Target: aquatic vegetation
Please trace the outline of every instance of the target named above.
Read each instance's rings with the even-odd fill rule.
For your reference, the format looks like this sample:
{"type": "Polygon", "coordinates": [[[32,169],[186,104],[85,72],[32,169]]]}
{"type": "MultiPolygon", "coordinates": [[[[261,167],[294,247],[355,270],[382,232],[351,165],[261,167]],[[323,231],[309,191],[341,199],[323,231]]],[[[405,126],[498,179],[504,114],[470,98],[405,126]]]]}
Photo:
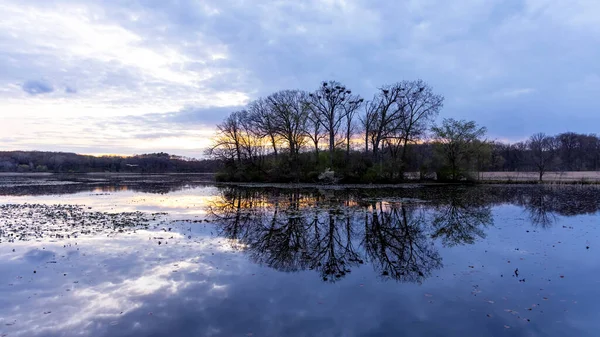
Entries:
{"type": "Polygon", "coordinates": [[[156,220],[158,214],[148,214],[141,212],[127,212],[113,213],[92,211],[84,206],[67,204],[56,204],[52,205],[40,204],[26,204],[6,204],[0,205],[0,244],[4,241],[27,240],[47,238],[52,239],[65,239],[76,238],[81,235],[108,235],[148,228],[152,222],[156,220]]]}

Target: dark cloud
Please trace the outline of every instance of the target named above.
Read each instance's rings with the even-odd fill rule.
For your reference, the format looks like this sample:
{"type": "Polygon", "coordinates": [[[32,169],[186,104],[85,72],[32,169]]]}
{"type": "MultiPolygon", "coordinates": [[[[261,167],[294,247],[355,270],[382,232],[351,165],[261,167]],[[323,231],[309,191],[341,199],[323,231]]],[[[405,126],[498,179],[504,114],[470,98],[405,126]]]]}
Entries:
{"type": "Polygon", "coordinates": [[[45,81],[39,80],[30,80],[25,82],[22,86],[23,91],[24,91],[31,95],[34,95],[50,93],[54,91],[54,89],[51,83],[45,81]]]}
{"type": "Polygon", "coordinates": [[[77,89],[73,87],[70,86],[66,86],[65,89],[65,93],[69,94],[73,94],[77,93],[77,89]]]}

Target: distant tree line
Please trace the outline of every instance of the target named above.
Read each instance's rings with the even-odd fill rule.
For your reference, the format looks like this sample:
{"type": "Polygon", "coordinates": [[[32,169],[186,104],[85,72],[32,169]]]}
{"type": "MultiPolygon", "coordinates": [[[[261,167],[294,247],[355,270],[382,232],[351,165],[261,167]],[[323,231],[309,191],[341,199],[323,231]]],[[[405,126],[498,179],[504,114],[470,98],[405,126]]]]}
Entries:
{"type": "Polygon", "coordinates": [[[214,160],[199,160],[161,153],[156,153],[128,156],[100,156],[82,155],[73,153],[59,152],[27,151],[0,151],[0,172],[44,172],[67,173],[102,172],[160,173],[175,172],[214,172],[219,169],[221,162],[214,160]]]}
{"type": "Polygon", "coordinates": [[[528,140],[511,144],[499,142],[491,142],[490,166],[486,168],[491,171],[533,171],[539,173],[539,179],[542,180],[543,174],[549,171],[598,171],[600,167],[600,138],[595,134],[580,134],[572,132],[566,132],[554,136],[541,133],[534,134],[528,140]]]}

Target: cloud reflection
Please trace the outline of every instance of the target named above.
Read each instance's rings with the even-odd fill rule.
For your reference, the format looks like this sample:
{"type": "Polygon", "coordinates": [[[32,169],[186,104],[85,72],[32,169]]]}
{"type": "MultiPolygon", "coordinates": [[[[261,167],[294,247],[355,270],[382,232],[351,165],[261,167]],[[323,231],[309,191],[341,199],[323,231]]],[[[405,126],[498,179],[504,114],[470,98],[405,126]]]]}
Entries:
{"type": "MultiPolygon", "coordinates": [[[[0,257],[11,257],[10,263],[1,264],[0,269],[11,283],[2,294],[1,307],[11,311],[0,310],[2,324],[16,322],[4,330],[12,336],[60,335],[68,331],[74,334],[93,335],[105,331],[114,324],[124,329],[135,329],[136,322],[123,320],[127,315],[143,307],[146,302],[178,296],[191,286],[204,289],[206,296],[222,297],[227,291],[227,286],[221,283],[216,276],[231,273],[229,269],[216,267],[208,257],[228,252],[227,246],[221,245],[219,238],[201,237],[189,239],[182,233],[169,233],[169,238],[162,241],[165,249],[157,250],[156,232],[141,230],[114,237],[86,237],[58,242],[51,240],[28,242],[23,241],[1,246],[0,257]],[[34,259],[26,257],[41,251],[49,252],[34,259]]],[[[233,265],[237,262],[233,260],[229,264],[233,265]]]]}

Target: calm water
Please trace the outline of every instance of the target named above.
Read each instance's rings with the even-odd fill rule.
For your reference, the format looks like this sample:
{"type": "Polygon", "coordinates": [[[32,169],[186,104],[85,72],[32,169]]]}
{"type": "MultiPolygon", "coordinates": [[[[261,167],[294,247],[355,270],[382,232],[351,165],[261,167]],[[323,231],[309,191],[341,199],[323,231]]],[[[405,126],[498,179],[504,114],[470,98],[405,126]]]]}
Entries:
{"type": "Polygon", "coordinates": [[[475,336],[597,336],[600,325],[600,265],[598,261],[600,188],[590,187],[485,186],[481,187],[420,187],[377,189],[281,188],[215,186],[202,176],[116,177],[46,177],[0,176],[0,336],[475,336]]]}

